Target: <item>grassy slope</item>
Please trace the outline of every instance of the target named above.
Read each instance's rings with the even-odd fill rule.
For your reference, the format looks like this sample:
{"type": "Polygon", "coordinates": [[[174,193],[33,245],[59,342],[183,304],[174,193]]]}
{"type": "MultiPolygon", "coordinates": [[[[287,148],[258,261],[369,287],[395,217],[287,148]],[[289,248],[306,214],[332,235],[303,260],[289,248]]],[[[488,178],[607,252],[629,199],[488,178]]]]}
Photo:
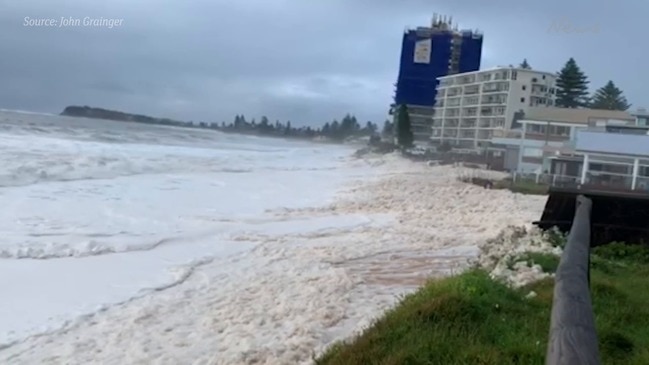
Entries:
{"type": "Polygon", "coordinates": [[[549,185],[528,180],[521,180],[513,181],[510,179],[495,180],[482,177],[479,176],[480,174],[476,172],[475,175],[469,174],[458,178],[460,181],[484,187],[486,183],[490,182],[493,189],[506,189],[516,193],[536,195],[547,195],[549,187],[549,185]]]}
{"type": "MultiPolygon", "coordinates": [[[[357,338],[347,344],[336,344],[316,360],[317,364],[365,365],[376,364],[444,364],[543,364],[546,350],[553,288],[553,279],[547,279],[518,290],[511,289],[489,278],[486,272],[476,269],[454,277],[430,282],[415,293],[404,298],[402,302],[357,338]],[[530,299],[524,298],[532,289],[539,295],[530,299]]],[[[597,248],[592,252],[591,287],[600,345],[600,356],[604,364],[649,364],[649,258],[649,248],[612,244],[597,248]]],[[[537,263],[550,272],[556,269],[558,258],[539,254],[531,254],[525,259],[537,263]]]]}
{"type": "Polygon", "coordinates": [[[500,180],[502,181],[498,181],[494,184],[494,188],[499,189],[507,189],[513,192],[525,194],[540,195],[547,195],[549,186],[546,184],[538,184],[533,181],[521,180],[514,182],[509,181],[505,180],[500,180]]]}

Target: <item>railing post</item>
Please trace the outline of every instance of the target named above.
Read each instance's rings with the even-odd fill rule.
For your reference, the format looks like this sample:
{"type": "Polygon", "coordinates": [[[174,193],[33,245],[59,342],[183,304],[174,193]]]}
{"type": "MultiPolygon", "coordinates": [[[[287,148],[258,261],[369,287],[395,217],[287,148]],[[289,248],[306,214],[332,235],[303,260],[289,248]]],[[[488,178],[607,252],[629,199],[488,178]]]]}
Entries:
{"type": "Polygon", "coordinates": [[[590,218],[592,206],[592,201],[587,197],[580,195],[577,199],[574,219],[569,235],[568,240],[556,272],[550,331],[546,359],[546,365],[600,365],[597,337],[589,287],[590,275],[590,218]]]}

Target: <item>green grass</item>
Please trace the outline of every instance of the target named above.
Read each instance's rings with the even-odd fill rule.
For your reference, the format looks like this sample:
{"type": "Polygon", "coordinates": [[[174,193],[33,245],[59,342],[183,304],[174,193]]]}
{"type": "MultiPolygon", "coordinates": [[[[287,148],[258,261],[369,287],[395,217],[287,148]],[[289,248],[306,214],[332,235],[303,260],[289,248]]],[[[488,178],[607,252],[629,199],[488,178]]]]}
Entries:
{"type": "MultiPolygon", "coordinates": [[[[430,282],[415,293],[404,298],[401,303],[377,321],[360,336],[345,344],[339,342],[317,359],[316,364],[366,365],[375,364],[395,365],[420,364],[450,365],[455,364],[543,364],[546,350],[553,290],[553,278],[546,279],[519,290],[511,289],[491,279],[485,271],[474,269],[460,275],[430,282]],[[532,290],[538,294],[529,300],[524,297],[532,290]]],[[[603,364],[649,364],[649,265],[649,249],[644,246],[630,246],[612,244],[594,249],[591,261],[591,287],[600,347],[600,356],[603,364]]],[[[550,255],[528,253],[521,260],[541,265],[546,272],[555,271],[559,259],[550,255]]]]}
{"type": "Polygon", "coordinates": [[[537,263],[545,273],[555,273],[559,263],[560,258],[557,256],[552,254],[533,252],[528,252],[517,258],[515,260],[513,259],[508,263],[509,269],[513,268],[514,263],[518,261],[526,262],[529,267],[531,267],[537,263]]]}
{"type": "Polygon", "coordinates": [[[507,179],[503,180],[495,181],[494,188],[499,189],[507,189],[513,192],[525,194],[536,195],[547,195],[549,187],[547,184],[541,184],[534,181],[526,180],[518,180],[514,182],[510,180],[507,179]]]}
{"type": "Polygon", "coordinates": [[[470,175],[459,176],[457,180],[464,182],[484,187],[487,183],[491,183],[493,189],[504,189],[523,194],[538,195],[547,195],[549,187],[549,185],[545,184],[537,183],[531,180],[518,180],[514,182],[510,178],[499,180],[488,179],[477,175],[476,176],[470,175]]]}

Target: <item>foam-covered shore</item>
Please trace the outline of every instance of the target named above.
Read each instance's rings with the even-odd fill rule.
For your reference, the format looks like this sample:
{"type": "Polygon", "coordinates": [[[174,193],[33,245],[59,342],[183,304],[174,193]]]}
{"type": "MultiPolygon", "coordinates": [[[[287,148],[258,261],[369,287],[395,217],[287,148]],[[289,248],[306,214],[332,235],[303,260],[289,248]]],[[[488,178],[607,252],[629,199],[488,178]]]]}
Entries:
{"type": "Polygon", "coordinates": [[[494,274],[511,275],[502,269],[502,258],[509,252],[527,250],[528,246],[548,247],[531,238],[523,245],[520,238],[539,234],[530,228],[530,222],[538,218],[545,201],[544,197],[515,194],[502,190],[489,190],[458,182],[456,178],[461,170],[448,166],[432,167],[404,160],[395,155],[350,159],[349,164],[360,166],[373,165],[376,171],[371,177],[361,176],[341,193],[338,200],[329,206],[268,212],[272,219],[297,225],[308,219],[365,219],[364,223],[341,228],[250,232],[233,239],[259,243],[251,252],[221,260],[201,262],[181,284],[128,302],[83,319],[60,331],[31,338],[0,351],[0,363],[23,364],[125,364],[146,363],[169,364],[285,364],[310,363],[312,355],[320,352],[334,341],[351,336],[396,302],[400,294],[413,290],[431,276],[445,275],[465,268],[477,259],[494,270],[494,274]],[[526,227],[525,234],[509,227],[526,227]],[[516,239],[493,240],[499,235],[516,239]]]}

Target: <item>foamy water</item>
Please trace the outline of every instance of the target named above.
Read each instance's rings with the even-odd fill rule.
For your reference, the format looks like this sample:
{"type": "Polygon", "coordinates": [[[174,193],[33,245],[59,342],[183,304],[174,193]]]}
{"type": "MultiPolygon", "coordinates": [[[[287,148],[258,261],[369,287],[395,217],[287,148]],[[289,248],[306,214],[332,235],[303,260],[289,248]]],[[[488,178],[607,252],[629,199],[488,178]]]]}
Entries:
{"type": "MultiPolygon", "coordinates": [[[[0,199],[13,205],[16,214],[1,213],[0,228],[12,234],[1,244],[0,287],[11,299],[0,304],[3,349],[0,353],[0,362],[15,364],[138,364],[307,364],[329,344],[357,333],[398,300],[399,295],[410,292],[428,278],[462,271],[478,255],[482,246],[508,226],[525,225],[539,217],[544,198],[488,190],[456,182],[459,169],[410,163],[392,155],[361,160],[351,159],[349,149],[219,135],[208,131],[190,131],[186,134],[204,133],[194,139],[164,136],[148,127],[129,133],[128,141],[116,143],[86,137],[101,127],[66,138],[32,134],[6,127],[5,140],[46,138],[53,151],[42,157],[51,160],[55,155],[114,158],[131,167],[126,174],[122,168],[109,168],[111,176],[100,179],[77,173],[68,181],[39,180],[8,184],[0,190],[0,199]],[[226,172],[224,168],[247,172],[226,172]]],[[[14,143],[13,151],[19,156],[19,147],[35,145],[14,143]]],[[[48,163],[34,162],[30,164],[49,167],[48,163]]]]}

